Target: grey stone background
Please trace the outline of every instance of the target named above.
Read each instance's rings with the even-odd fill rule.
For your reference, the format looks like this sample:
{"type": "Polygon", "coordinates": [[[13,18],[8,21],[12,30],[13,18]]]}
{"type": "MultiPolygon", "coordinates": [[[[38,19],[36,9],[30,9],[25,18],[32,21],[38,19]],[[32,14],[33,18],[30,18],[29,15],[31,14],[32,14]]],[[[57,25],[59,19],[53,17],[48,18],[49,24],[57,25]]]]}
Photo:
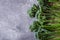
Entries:
{"type": "Polygon", "coordinates": [[[34,20],[35,19],[31,19],[27,13],[27,10],[31,8],[31,6],[35,3],[37,3],[36,0],[0,0],[0,40],[36,40],[34,38],[34,34],[30,32],[29,27],[29,26],[34,20]]]}

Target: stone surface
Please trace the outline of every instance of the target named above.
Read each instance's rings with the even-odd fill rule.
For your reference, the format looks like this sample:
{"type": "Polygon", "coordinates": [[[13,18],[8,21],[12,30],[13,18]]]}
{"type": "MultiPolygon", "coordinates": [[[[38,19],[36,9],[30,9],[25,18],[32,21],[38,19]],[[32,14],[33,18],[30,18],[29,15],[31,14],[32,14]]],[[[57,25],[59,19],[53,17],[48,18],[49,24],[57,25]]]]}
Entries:
{"type": "Polygon", "coordinates": [[[36,40],[34,38],[34,34],[30,32],[29,27],[29,26],[32,22],[34,19],[32,19],[28,16],[27,11],[30,7],[31,9],[31,6],[37,1],[35,0],[0,0],[0,40],[36,40]]]}

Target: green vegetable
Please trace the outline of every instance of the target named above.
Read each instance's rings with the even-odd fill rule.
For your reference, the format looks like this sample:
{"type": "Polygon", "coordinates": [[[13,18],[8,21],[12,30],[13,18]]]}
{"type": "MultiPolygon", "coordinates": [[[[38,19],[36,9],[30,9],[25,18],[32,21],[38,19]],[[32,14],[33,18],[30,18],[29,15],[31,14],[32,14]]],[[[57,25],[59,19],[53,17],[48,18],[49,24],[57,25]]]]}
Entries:
{"type": "Polygon", "coordinates": [[[34,4],[32,8],[30,9],[28,13],[31,18],[36,18],[37,20],[33,22],[30,26],[30,28],[31,32],[35,33],[36,40],[60,40],[60,1],[58,0],[37,0],[39,4],[37,5],[34,4]]]}

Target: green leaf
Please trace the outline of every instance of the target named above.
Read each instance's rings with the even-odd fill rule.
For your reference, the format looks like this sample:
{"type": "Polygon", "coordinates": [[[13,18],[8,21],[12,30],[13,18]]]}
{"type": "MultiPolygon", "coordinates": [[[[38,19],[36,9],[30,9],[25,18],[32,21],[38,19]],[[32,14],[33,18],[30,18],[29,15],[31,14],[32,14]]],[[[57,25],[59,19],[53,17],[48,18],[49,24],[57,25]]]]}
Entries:
{"type": "Polygon", "coordinates": [[[34,4],[32,8],[29,10],[28,11],[29,16],[32,18],[34,18],[36,14],[37,10],[38,11],[39,8],[40,7],[34,4]]]}
{"type": "Polygon", "coordinates": [[[34,21],[32,25],[31,24],[30,28],[32,32],[37,32],[40,26],[40,23],[38,21],[34,21]]]}

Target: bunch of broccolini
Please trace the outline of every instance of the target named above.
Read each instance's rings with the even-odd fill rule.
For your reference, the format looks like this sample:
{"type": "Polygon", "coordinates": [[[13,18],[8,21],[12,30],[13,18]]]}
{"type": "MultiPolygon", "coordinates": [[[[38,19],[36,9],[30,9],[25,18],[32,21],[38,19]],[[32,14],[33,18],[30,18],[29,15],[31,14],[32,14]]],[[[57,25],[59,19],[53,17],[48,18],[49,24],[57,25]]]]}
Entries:
{"type": "Polygon", "coordinates": [[[28,11],[29,16],[32,18],[36,18],[37,20],[33,22],[34,23],[30,25],[30,27],[31,31],[35,33],[36,40],[60,40],[60,0],[37,0],[39,4],[36,5],[35,3],[32,8],[28,11]]]}

